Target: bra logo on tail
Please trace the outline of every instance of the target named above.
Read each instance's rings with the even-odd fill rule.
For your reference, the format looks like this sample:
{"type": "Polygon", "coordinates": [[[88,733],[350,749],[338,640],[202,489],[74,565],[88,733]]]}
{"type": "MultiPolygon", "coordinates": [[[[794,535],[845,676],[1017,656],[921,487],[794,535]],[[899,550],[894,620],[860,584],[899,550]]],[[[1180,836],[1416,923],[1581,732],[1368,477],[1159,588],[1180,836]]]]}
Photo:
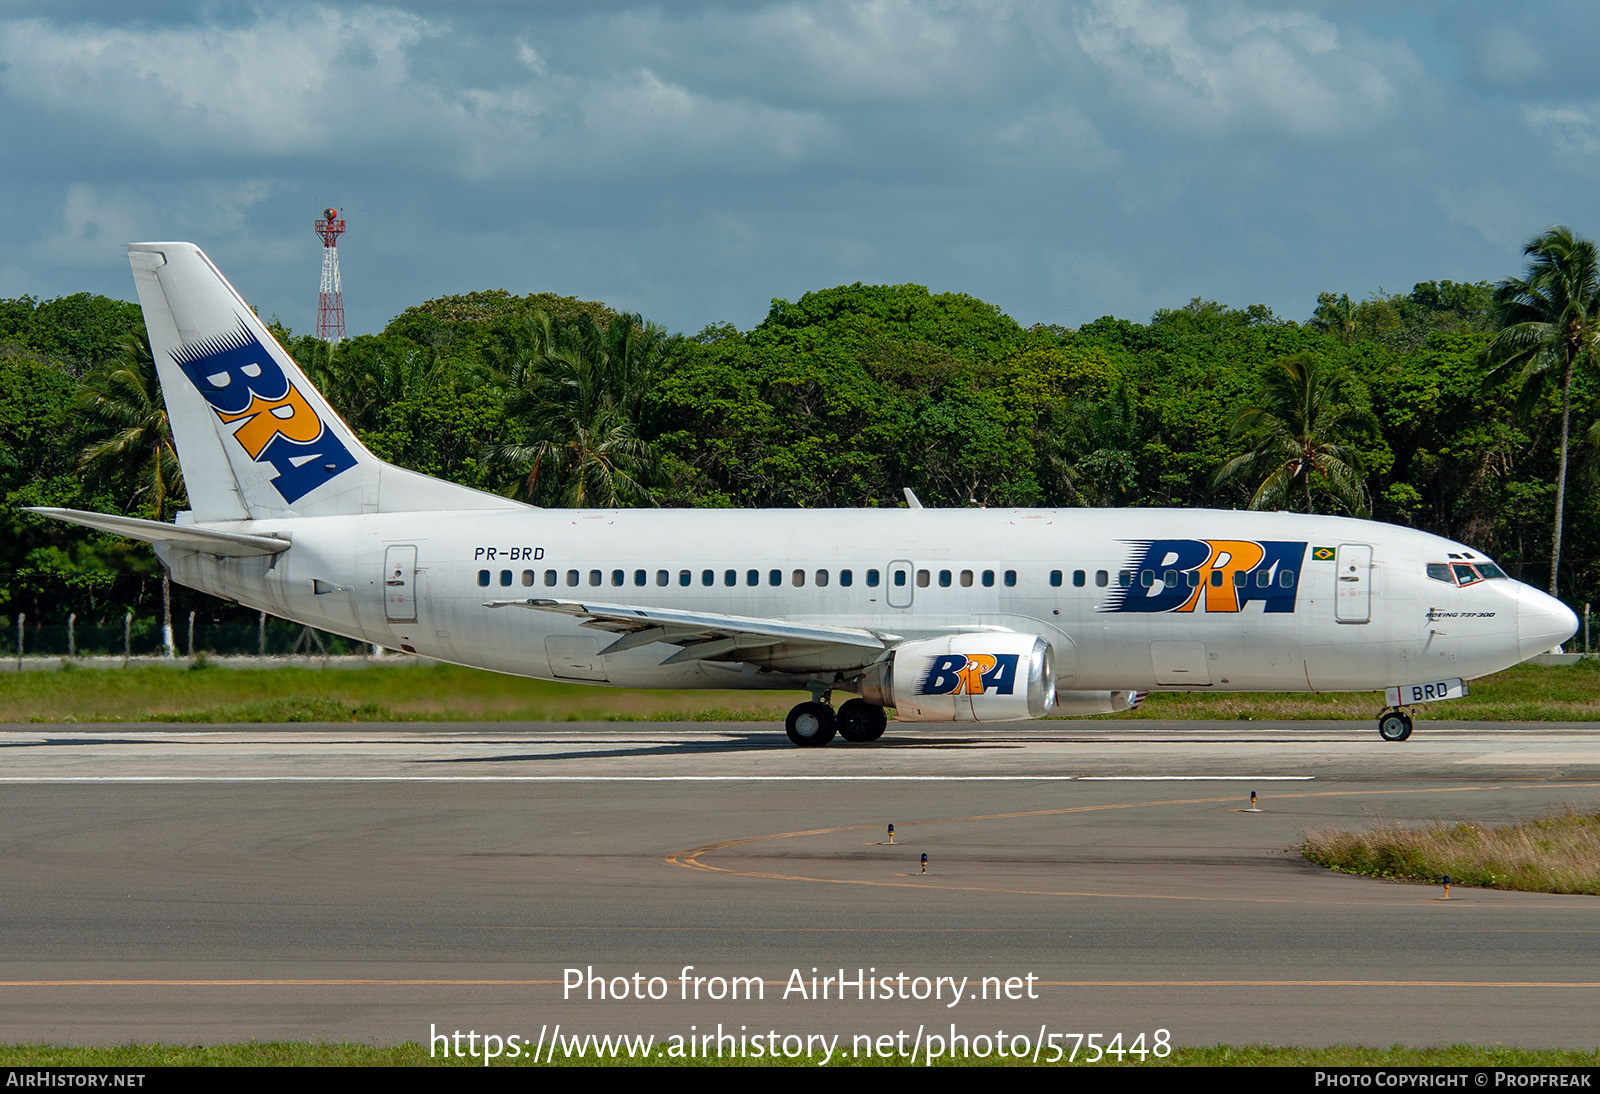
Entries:
{"type": "Polygon", "coordinates": [[[231,436],[255,462],[270,464],[277,472],[271,483],[287,504],[356,465],[356,459],[338,437],[330,430],[256,337],[241,322],[240,330],[182,346],[172,357],[224,424],[240,423],[231,436]]]}

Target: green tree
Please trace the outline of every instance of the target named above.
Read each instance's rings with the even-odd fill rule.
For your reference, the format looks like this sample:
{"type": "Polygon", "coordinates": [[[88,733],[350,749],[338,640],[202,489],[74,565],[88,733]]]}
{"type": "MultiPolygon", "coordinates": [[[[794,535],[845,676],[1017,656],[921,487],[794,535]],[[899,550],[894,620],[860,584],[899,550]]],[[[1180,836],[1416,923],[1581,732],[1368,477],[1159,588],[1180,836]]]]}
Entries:
{"type": "Polygon", "coordinates": [[[539,333],[530,339],[530,351],[512,367],[508,415],[525,428],[525,442],[490,446],[485,455],[491,466],[520,471],[519,494],[533,501],[555,489],[564,505],[576,507],[609,507],[655,503],[650,486],[657,462],[655,450],[638,432],[644,399],[662,370],[666,340],[663,329],[635,315],[619,316],[604,325],[585,313],[564,322],[545,314],[534,318],[539,333]]]}
{"type": "MultiPolygon", "coordinates": [[[[125,513],[140,512],[156,520],[166,520],[185,496],[179,463],[148,337],[143,333],[123,336],[120,355],[91,370],[84,378],[76,401],[82,414],[102,436],[85,447],[78,463],[84,472],[131,490],[123,506],[125,513]]],[[[162,566],[163,638],[168,657],[173,655],[170,577],[162,566]]]]}
{"type": "Polygon", "coordinates": [[[1561,411],[1549,591],[1557,595],[1562,546],[1574,370],[1580,365],[1592,365],[1596,346],[1600,341],[1600,254],[1592,241],[1575,236],[1566,226],[1555,226],[1530,241],[1523,251],[1530,259],[1524,278],[1501,281],[1496,292],[1500,330],[1489,347],[1489,355],[1497,364],[1496,376],[1506,375],[1514,369],[1526,403],[1553,378],[1560,383],[1561,411]]]}
{"type": "Polygon", "coordinates": [[[1372,426],[1371,414],[1346,402],[1344,376],[1304,352],[1277,361],[1264,376],[1261,404],[1243,410],[1235,420],[1232,436],[1249,441],[1251,450],[1227,462],[1214,476],[1215,487],[1240,477],[1258,483],[1250,502],[1251,509],[1287,508],[1295,493],[1303,493],[1306,513],[1315,512],[1314,489],[1329,493],[1350,512],[1363,516],[1368,511],[1359,456],[1350,439],[1353,432],[1372,426]]]}

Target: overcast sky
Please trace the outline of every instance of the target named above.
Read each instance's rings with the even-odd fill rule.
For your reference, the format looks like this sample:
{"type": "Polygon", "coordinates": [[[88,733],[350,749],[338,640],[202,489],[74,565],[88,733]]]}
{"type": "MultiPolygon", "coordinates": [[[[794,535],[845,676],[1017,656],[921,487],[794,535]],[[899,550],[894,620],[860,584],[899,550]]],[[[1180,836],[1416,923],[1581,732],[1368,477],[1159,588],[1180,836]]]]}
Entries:
{"type": "Polygon", "coordinates": [[[401,309],[434,296],[488,287],[595,298],[687,333],[724,321],[748,330],[777,298],[844,283],[915,283],[985,298],[1021,322],[1077,325],[1106,314],[1143,321],[1196,295],[1306,319],[1319,291],[1407,291],[1419,279],[1496,280],[1522,271],[1521,245],[1554,222],[1600,235],[1594,200],[1600,176],[1600,4],[1573,2],[1241,2],[958,0],[631,3],[626,0],[421,0],[380,5],[98,0],[0,0],[1,297],[94,291],[132,298],[124,242],[184,238],[199,243],[260,311],[306,333],[314,329],[320,250],[311,222],[330,203],[345,211],[350,227],[340,248],[350,333],[378,331],[401,309]]]}

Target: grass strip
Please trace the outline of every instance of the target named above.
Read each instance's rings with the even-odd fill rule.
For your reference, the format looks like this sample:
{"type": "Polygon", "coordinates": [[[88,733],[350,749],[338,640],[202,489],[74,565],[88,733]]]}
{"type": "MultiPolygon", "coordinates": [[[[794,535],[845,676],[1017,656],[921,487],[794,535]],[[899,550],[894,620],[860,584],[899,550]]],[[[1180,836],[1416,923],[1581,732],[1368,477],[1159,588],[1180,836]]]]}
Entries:
{"type": "MultiPolygon", "coordinates": [[[[780,722],[802,693],[746,691],[648,691],[543,681],[442,664],[400,663],[388,666],[317,669],[291,664],[268,670],[236,671],[217,667],[189,668],[166,666],[0,674],[0,722],[178,722],[637,721],[672,720],[780,722]]],[[[1468,697],[1423,708],[1421,718],[1490,721],[1600,721],[1600,659],[1559,666],[1523,665],[1473,683],[1468,697]]],[[[1108,717],[1124,720],[1372,720],[1383,703],[1381,694],[1223,693],[1153,693],[1138,710],[1108,717]]]]}
{"type": "Polygon", "coordinates": [[[1437,883],[1447,875],[1453,885],[1551,893],[1600,895],[1600,812],[1583,812],[1570,808],[1521,823],[1491,827],[1473,822],[1437,823],[1424,828],[1380,824],[1363,831],[1320,831],[1312,833],[1301,847],[1305,859],[1338,871],[1369,877],[1437,883]]]}
{"type": "MultiPolygon", "coordinates": [[[[81,1067],[130,1069],[164,1067],[484,1067],[480,1058],[429,1056],[427,1049],[415,1042],[389,1047],[342,1043],[279,1042],[213,1046],[131,1045],[104,1047],[71,1047],[30,1044],[0,1046],[0,1067],[81,1067]]],[[[1335,1067],[1498,1067],[1591,1068],[1600,1066],[1600,1050],[1530,1049],[1460,1045],[1436,1048],[1334,1046],[1322,1048],[1217,1045],[1209,1047],[1175,1048],[1167,1058],[1103,1057],[1095,1065],[1076,1059],[1070,1066],[1335,1067]]],[[[534,1064],[527,1060],[500,1060],[489,1066],[639,1066],[702,1067],[816,1066],[822,1057],[802,1056],[779,1060],[722,1058],[650,1059],[605,1056],[593,1053],[534,1064]]],[[[959,1054],[936,1062],[938,1066],[1026,1066],[1030,1061],[990,1055],[959,1054]]],[[[907,1067],[909,1059],[857,1058],[835,1054],[830,1067],[907,1067]]],[[[1041,1059],[1040,1066],[1069,1066],[1066,1061],[1048,1065],[1041,1059]]]]}

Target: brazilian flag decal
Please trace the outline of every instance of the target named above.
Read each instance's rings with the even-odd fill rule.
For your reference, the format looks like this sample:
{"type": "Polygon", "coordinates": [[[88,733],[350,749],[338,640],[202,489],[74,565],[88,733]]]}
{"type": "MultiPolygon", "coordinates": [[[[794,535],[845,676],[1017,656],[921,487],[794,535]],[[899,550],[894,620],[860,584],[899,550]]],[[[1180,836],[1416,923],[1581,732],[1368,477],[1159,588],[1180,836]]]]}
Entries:
{"type": "Polygon", "coordinates": [[[1336,548],[1332,547],[1314,547],[1312,551],[1312,559],[1318,561],[1334,561],[1336,557],[1336,548]]]}

